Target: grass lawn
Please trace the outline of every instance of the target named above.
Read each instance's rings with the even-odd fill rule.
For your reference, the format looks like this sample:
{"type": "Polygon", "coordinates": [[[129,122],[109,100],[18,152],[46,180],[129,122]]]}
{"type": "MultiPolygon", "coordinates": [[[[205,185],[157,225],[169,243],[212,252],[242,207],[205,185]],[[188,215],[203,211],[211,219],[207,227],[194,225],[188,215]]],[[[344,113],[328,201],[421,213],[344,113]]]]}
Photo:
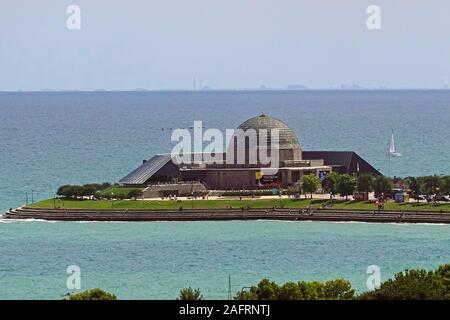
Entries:
{"type": "MultiPolygon", "coordinates": [[[[115,201],[103,200],[61,200],[55,202],[57,207],[71,209],[126,209],[177,209],[181,206],[186,209],[193,207],[196,208],[223,208],[230,206],[237,208],[248,206],[251,208],[270,208],[282,205],[286,208],[304,208],[310,206],[314,208],[322,207],[322,203],[326,202],[326,200],[294,199],[245,199],[241,200],[235,199],[211,200],[184,200],[181,202],[158,200],[147,201],[137,200],[119,200],[115,201]]],[[[407,203],[401,204],[389,202],[385,204],[385,210],[413,211],[420,210],[441,211],[450,212],[450,204],[431,205],[426,203],[407,203]]],[[[339,201],[331,208],[342,209],[355,209],[376,210],[376,205],[362,201],[339,201]]],[[[53,199],[49,199],[29,205],[30,207],[49,208],[54,208],[54,203],[53,199]]]]}

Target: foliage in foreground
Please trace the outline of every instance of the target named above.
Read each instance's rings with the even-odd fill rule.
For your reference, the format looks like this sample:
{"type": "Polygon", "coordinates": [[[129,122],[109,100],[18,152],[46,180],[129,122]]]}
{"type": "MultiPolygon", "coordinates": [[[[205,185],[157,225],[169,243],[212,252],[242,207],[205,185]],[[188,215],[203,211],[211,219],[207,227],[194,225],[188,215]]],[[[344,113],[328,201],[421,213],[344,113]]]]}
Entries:
{"type": "MultiPolygon", "coordinates": [[[[392,280],[390,279],[381,284],[380,288],[357,295],[348,280],[342,279],[338,279],[321,282],[317,281],[307,282],[303,281],[297,282],[287,282],[283,284],[278,284],[268,279],[263,279],[256,285],[251,287],[247,290],[243,290],[237,293],[234,297],[235,300],[450,300],[450,264],[440,266],[436,271],[429,271],[421,269],[407,270],[397,273],[392,280]]],[[[180,290],[180,295],[176,300],[200,300],[204,298],[199,289],[193,290],[191,287],[180,290]]]]}
{"type": "Polygon", "coordinates": [[[410,270],[406,270],[395,275],[394,279],[390,279],[382,284],[379,289],[364,293],[359,297],[360,299],[375,300],[450,300],[450,263],[439,267],[436,271],[428,271],[420,269],[410,270]]]}
{"type": "Polygon", "coordinates": [[[351,299],[355,296],[355,291],[351,286],[350,282],[343,279],[339,279],[322,282],[290,282],[280,285],[267,279],[262,279],[257,286],[253,286],[247,291],[238,292],[234,298],[237,300],[346,300],[351,299]]]}
{"type": "Polygon", "coordinates": [[[261,280],[259,284],[250,288],[249,290],[238,292],[234,298],[238,300],[347,300],[351,299],[374,300],[450,300],[450,264],[440,266],[436,271],[429,271],[421,269],[407,270],[396,274],[393,279],[390,279],[381,284],[380,288],[357,295],[348,280],[339,279],[323,282],[290,282],[280,285],[267,279],[261,280]]]}
{"type": "Polygon", "coordinates": [[[320,185],[320,180],[313,174],[309,174],[303,178],[303,181],[301,186],[303,191],[310,194],[311,200],[313,196],[313,193],[317,191],[319,189],[320,185]]]}
{"type": "Polygon", "coordinates": [[[99,288],[89,290],[78,293],[72,294],[68,296],[67,300],[117,300],[117,297],[113,294],[107,292],[99,288]]]}
{"type": "Polygon", "coordinates": [[[178,298],[175,300],[203,300],[203,295],[202,295],[200,290],[198,289],[193,289],[190,287],[186,288],[184,288],[180,290],[180,294],[178,298]]]}
{"type": "MultiPolygon", "coordinates": [[[[263,279],[255,286],[250,287],[249,290],[243,290],[237,293],[234,298],[236,300],[350,300],[354,299],[369,300],[450,300],[450,263],[439,267],[434,271],[429,271],[421,269],[406,270],[402,272],[397,273],[394,277],[381,284],[380,288],[357,295],[356,294],[349,281],[341,278],[322,282],[315,281],[311,282],[299,281],[301,282],[288,282],[280,285],[268,279],[263,279]]],[[[69,295],[67,300],[117,300],[116,296],[101,289],[97,288],[69,295]]],[[[204,298],[200,290],[189,287],[180,290],[180,294],[176,300],[203,300],[204,298]]]]}
{"type": "Polygon", "coordinates": [[[97,199],[136,199],[142,196],[142,192],[143,188],[138,188],[124,187],[116,184],[112,185],[106,182],[101,184],[70,185],[64,185],[58,188],[56,194],[64,199],[81,200],[88,198],[97,199]]]}

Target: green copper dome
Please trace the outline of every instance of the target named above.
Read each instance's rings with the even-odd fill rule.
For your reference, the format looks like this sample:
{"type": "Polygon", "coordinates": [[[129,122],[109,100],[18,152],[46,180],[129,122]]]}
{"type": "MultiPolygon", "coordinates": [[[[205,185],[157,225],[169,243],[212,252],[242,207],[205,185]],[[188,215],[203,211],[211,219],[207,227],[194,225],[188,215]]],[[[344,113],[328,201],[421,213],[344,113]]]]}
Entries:
{"type": "Polygon", "coordinates": [[[272,129],[278,129],[279,135],[279,149],[300,149],[300,145],[297,137],[294,132],[287,124],[280,120],[273,117],[262,114],[262,115],[248,119],[239,126],[238,129],[248,130],[249,129],[254,129],[257,131],[260,129],[266,129],[270,131],[272,129]]]}

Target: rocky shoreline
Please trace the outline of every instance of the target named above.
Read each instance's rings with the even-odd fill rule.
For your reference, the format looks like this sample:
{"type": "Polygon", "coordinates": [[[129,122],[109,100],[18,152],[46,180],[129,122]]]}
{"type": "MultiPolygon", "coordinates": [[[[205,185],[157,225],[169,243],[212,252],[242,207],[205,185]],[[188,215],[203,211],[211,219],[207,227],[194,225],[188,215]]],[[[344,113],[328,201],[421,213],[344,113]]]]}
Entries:
{"type": "Polygon", "coordinates": [[[132,210],[116,209],[110,210],[60,209],[21,207],[5,213],[3,218],[10,219],[36,219],[52,221],[215,221],[238,220],[271,220],[304,221],[366,222],[407,223],[427,223],[450,224],[450,212],[412,211],[384,211],[329,209],[214,209],[194,209],[172,210],[167,209],[149,210],[132,210]]]}

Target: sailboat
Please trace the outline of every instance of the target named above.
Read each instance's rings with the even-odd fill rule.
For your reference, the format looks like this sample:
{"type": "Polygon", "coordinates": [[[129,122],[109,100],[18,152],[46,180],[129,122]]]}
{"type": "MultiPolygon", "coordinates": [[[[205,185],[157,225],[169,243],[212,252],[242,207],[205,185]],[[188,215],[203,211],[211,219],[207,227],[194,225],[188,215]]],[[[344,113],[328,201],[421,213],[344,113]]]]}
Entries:
{"type": "Polygon", "coordinates": [[[394,136],[394,131],[392,128],[391,139],[390,145],[389,147],[389,151],[387,153],[388,156],[395,157],[400,157],[402,154],[396,150],[396,148],[394,136]]]}

